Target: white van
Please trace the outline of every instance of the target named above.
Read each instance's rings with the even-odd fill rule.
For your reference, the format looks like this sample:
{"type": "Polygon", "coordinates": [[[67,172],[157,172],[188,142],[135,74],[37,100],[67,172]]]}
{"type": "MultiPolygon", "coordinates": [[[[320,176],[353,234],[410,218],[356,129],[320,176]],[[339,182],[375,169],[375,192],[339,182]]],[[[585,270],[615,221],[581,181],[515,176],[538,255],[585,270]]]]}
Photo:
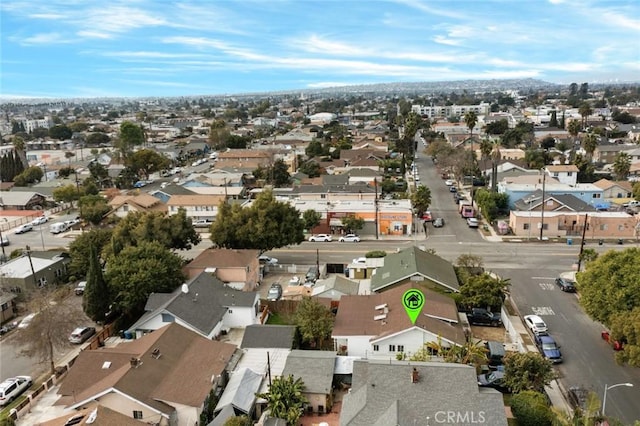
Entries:
{"type": "Polygon", "coordinates": [[[52,234],[56,234],[67,231],[69,227],[66,223],[59,222],[61,223],[55,223],[51,225],[50,226],[50,231],[52,234]]]}

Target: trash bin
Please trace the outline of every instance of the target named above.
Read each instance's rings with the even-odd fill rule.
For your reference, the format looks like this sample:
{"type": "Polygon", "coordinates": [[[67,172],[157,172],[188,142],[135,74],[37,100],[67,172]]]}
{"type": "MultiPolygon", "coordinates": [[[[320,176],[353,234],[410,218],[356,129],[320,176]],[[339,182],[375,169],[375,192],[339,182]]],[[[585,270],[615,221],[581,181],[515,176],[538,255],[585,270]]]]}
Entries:
{"type": "Polygon", "coordinates": [[[570,238],[567,239],[567,244],[570,245],[574,244],[573,243],[573,240],[570,238]]]}
{"type": "Polygon", "coordinates": [[[598,241],[598,243],[601,247],[602,246],[604,241],[601,239],[598,241]]]}

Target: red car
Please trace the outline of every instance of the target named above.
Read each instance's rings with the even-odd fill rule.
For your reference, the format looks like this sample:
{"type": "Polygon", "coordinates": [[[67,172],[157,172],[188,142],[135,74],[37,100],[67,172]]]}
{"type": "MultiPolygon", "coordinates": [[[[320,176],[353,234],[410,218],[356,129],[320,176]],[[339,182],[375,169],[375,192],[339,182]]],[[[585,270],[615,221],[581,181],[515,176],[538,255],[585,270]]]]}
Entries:
{"type": "Polygon", "coordinates": [[[422,214],[422,220],[426,222],[432,222],[433,220],[431,212],[427,211],[422,214]]]}
{"type": "Polygon", "coordinates": [[[618,351],[623,350],[624,344],[624,342],[618,341],[617,340],[613,342],[610,341],[610,333],[607,331],[602,331],[601,334],[602,339],[604,340],[612,346],[615,351],[618,351]]]}

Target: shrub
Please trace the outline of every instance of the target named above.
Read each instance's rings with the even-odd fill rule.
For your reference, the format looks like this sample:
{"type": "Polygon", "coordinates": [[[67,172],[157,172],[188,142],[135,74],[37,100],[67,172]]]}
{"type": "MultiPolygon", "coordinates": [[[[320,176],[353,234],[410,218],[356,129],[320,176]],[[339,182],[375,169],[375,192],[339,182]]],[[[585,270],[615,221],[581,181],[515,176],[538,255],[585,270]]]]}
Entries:
{"type": "Polygon", "coordinates": [[[517,421],[519,426],[551,426],[552,422],[552,414],[545,397],[542,393],[531,391],[523,391],[523,392],[513,395],[511,399],[511,409],[513,414],[517,421]]]}
{"type": "Polygon", "coordinates": [[[381,258],[386,256],[388,254],[384,251],[380,250],[372,250],[374,251],[367,252],[365,255],[366,258],[381,258]]]}

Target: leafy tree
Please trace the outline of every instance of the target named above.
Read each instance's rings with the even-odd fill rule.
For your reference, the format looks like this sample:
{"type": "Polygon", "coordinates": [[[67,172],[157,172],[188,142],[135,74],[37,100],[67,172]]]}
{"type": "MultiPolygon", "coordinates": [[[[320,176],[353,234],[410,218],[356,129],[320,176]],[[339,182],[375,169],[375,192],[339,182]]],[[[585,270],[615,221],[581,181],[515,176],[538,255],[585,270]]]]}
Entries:
{"type": "Polygon", "coordinates": [[[52,139],[63,140],[67,140],[71,138],[74,132],[66,125],[61,124],[53,126],[49,130],[49,135],[52,139]]]}
{"type": "Polygon", "coordinates": [[[580,123],[576,120],[572,120],[568,125],[567,130],[571,135],[574,139],[574,141],[581,129],[581,127],[580,123]]]}
{"type": "Polygon", "coordinates": [[[89,163],[88,168],[90,172],[92,178],[93,178],[100,188],[103,188],[105,183],[109,178],[107,169],[101,164],[95,161],[89,163]]]}
{"type": "Polygon", "coordinates": [[[580,302],[588,315],[606,325],[610,324],[613,314],[621,312],[629,312],[633,309],[640,306],[640,262],[636,261],[640,258],[640,248],[629,248],[622,251],[609,251],[601,255],[595,260],[586,265],[586,270],[576,274],[577,287],[581,295],[580,302]]]}
{"type": "Polygon", "coordinates": [[[555,147],[556,143],[555,137],[549,136],[545,138],[544,138],[541,143],[541,148],[547,150],[551,149],[551,148],[555,147]]]}
{"type": "Polygon", "coordinates": [[[160,212],[131,212],[117,224],[113,230],[111,249],[116,254],[123,248],[127,246],[138,246],[145,242],[157,242],[170,249],[183,250],[189,250],[193,245],[197,245],[201,240],[199,235],[192,225],[191,219],[187,217],[184,209],[180,209],[177,214],[168,216],[160,212]]]}
{"type": "Polygon", "coordinates": [[[517,353],[511,352],[506,355],[504,359],[505,372],[504,381],[505,385],[515,393],[517,393],[528,390],[543,392],[545,386],[556,378],[551,361],[546,359],[536,352],[517,353]]]}
{"type": "Polygon", "coordinates": [[[359,231],[364,227],[365,223],[364,219],[360,217],[353,215],[349,215],[341,218],[341,222],[344,228],[350,233],[355,233],[359,231]]]}
{"type": "Polygon", "coordinates": [[[27,168],[19,174],[15,176],[14,180],[15,186],[26,186],[35,183],[40,182],[44,174],[41,168],[36,166],[32,166],[27,168]]]}
{"type": "Polygon", "coordinates": [[[120,126],[120,130],[119,141],[118,146],[122,153],[125,155],[136,146],[141,145],[145,142],[144,132],[141,126],[135,124],[129,121],[124,121],[120,126]]]}
{"type": "Polygon", "coordinates": [[[296,426],[303,413],[304,407],[308,400],[303,396],[304,382],[299,378],[295,379],[292,375],[273,378],[274,379],[269,387],[269,392],[256,395],[260,398],[267,400],[267,407],[273,417],[285,420],[288,426],[296,426]]]}
{"type": "Polygon", "coordinates": [[[70,243],[69,252],[71,259],[69,266],[70,275],[78,278],[85,277],[89,268],[90,252],[91,245],[94,245],[98,254],[101,254],[105,246],[111,241],[112,229],[92,229],[79,235],[70,243]]]}
{"type": "Polygon", "coordinates": [[[263,191],[249,207],[241,207],[237,204],[232,206],[226,203],[220,205],[218,215],[211,228],[211,240],[219,247],[243,249],[255,249],[266,251],[292,244],[298,244],[304,240],[304,223],[299,213],[296,209],[285,203],[276,200],[271,191],[263,191]]]}
{"type": "Polygon", "coordinates": [[[637,182],[633,184],[632,191],[633,198],[640,201],[640,182],[637,182]]]}
{"type": "Polygon", "coordinates": [[[298,171],[305,174],[311,178],[317,177],[321,175],[321,168],[319,164],[315,161],[306,161],[299,165],[298,171]]]}
{"type": "Polygon", "coordinates": [[[109,287],[103,276],[102,267],[96,245],[92,241],[89,248],[89,268],[87,272],[87,282],[83,296],[83,310],[93,321],[100,322],[104,321],[105,315],[109,310],[111,302],[109,287]]]}
{"type": "Polygon", "coordinates": [[[640,306],[637,306],[630,311],[620,312],[613,314],[610,321],[611,337],[610,341],[614,341],[624,342],[624,350],[616,352],[616,361],[621,364],[627,364],[634,367],[640,367],[640,306]]]}
{"type": "Polygon", "coordinates": [[[55,201],[60,202],[71,203],[79,199],[81,194],[76,186],[77,185],[69,184],[64,186],[60,187],[54,189],[52,194],[55,201]]]}
{"type": "Polygon", "coordinates": [[[491,122],[486,125],[484,130],[487,134],[496,135],[501,135],[505,133],[509,129],[508,122],[505,118],[500,120],[491,122]]]}
{"type": "Polygon", "coordinates": [[[469,269],[483,269],[484,265],[482,257],[480,256],[469,254],[462,254],[457,258],[456,262],[457,266],[469,269]]]}
{"type": "Polygon", "coordinates": [[[461,286],[460,293],[461,296],[460,301],[461,305],[469,307],[485,307],[494,311],[499,311],[506,296],[507,289],[511,285],[509,279],[502,279],[498,277],[494,277],[487,273],[469,276],[465,283],[461,286]]]}
{"type": "Polygon", "coordinates": [[[277,187],[281,187],[286,186],[290,184],[291,177],[288,171],[288,167],[282,159],[277,159],[274,163],[270,168],[270,175],[271,179],[269,181],[277,187]]]}
{"type": "Polygon", "coordinates": [[[86,195],[79,198],[80,218],[97,226],[104,218],[104,217],[111,209],[104,198],[99,195],[86,195]]]}
{"type": "Polygon", "coordinates": [[[582,118],[582,128],[586,127],[588,117],[592,114],[593,114],[593,109],[589,103],[588,102],[584,102],[580,105],[579,110],[578,110],[582,118]]]}
{"type": "Polygon", "coordinates": [[[248,145],[251,141],[251,138],[247,136],[232,135],[227,138],[226,145],[227,148],[236,149],[246,149],[248,145]]]}
{"type": "Polygon", "coordinates": [[[298,305],[295,316],[295,322],[302,336],[303,340],[309,342],[313,347],[322,349],[324,341],[330,338],[333,327],[334,319],[333,315],[328,308],[321,304],[316,299],[309,297],[305,297],[298,305]]]}
{"type": "Polygon", "coordinates": [[[151,149],[141,149],[131,154],[127,159],[127,165],[141,176],[143,176],[148,179],[150,174],[167,168],[170,163],[169,159],[163,155],[151,149]]]}
{"type": "Polygon", "coordinates": [[[580,154],[577,154],[574,159],[572,163],[578,167],[577,181],[581,183],[588,183],[596,181],[595,169],[594,165],[589,159],[584,157],[580,154]]]}
{"type": "Polygon", "coordinates": [[[147,299],[150,294],[155,292],[162,293],[171,292],[184,282],[185,278],[181,270],[183,261],[181,257],[173,253],[159,242],[155,241],[142,241],[136,246],[128,246],[108,258],[106,265],[106,277],[112,295],[118,311],[131,318],[142,312],[147,299]]]}
{"type": "Polygon", "coordinates": [[[613,164],[613,170],[616,180],[626,180],[629,175],[630,171],[631,163],[631,158],[628,154],[624,152],[617,153],[617,155],[613,164]]]}
{"type": "Polygon", "coordinates": [[[70,175],[71,174],[75,172],[75,169],[71,167],[67,166],[68,167],[61,167],[58,171],[58,176],[61,178],[68,178],[70,175]]]}
{"type": "Polygon", "coordinates": [[[72,131],[73,132],[83,132],[89,129],[89,125],[87,122],[79,121],[77,121],[70,124],[69,127],[72,131]]]}
{"type": "Polygon", "coordinates": [[[554,109],[551,113],[551,115],[549,123],[549,127],[556,128],[557,128],[559,124],[557,118],[557,113],[554,109]]]}
{"type": "Polygon", "coordinates": [[[106,144],[110,144],[111,140],[109,136],[107,134],[100,132],[92,132],[94,133],[90,133],[86,138],[86,141],[87,145],[92,146],[98,146],[106,144]]]}
{"type": "Polygon", "coordinates": [[[553,415],[545,397],[542,393],[533,391],[524,391],[511,397],[511,409],[517,421],[519,426],[551,426],[553,415]]]}
{"type": "Polygon", "coordinates": [[[16,176],[23,172],[24,168],[18,155],[15,151],[12,153],[8,153],[0,157],[0,180],[6,182],[12,182],[16,176]]]}
{"type": "Polygon", "coordinates": [[[525,161],[530,169],[539,169],[545,166],[548,162],[548,154],[540,150],[530,149],[525,151],[525,161]]]}
{"type": "Polygon", "coordinates": [[[76,327],[80,319],[78,313],[68,301],[64,301],[64,290],[51,286],[34,290],[30,295],[30,311],[37,313],[29,326],[16,335],[17,344],[24,347],[19,354],[40,360],[39,361],[48,363],[51,375],[55,372],[55,356],[57,351],[68,345],[68,333],[76,327]]]}
{"type": "Polygon", "coordinates": [[[310,158],[326,155],[326,154],[321,142],[315,139],[310,142],[305,150],[305,154],[310,158]]]}
{"type": "Polygon", "coordinates": [[[89,177],[85,179],[85,180],[82,184],[83,191],[85,195],[98,195],[99,193],[99,189],[96,184],[94,179],[93,179],[89,177]]]}
{"type": "Polygon", "coordinates": [[[319,212],[310,209],[305,211],[302,216],[304,224],[304,229],[309,230],[314,228],[319,225],[322,218],[322,216],[319,212]]]}
{"type": "Polygon", "coordinates": [[[412,193],[410,197],[413,208],[416,214],[420,214],[428,210],[431,203],[431,193],[429,188],[423,185],[419,185],[416,191],[412,193]]]}

